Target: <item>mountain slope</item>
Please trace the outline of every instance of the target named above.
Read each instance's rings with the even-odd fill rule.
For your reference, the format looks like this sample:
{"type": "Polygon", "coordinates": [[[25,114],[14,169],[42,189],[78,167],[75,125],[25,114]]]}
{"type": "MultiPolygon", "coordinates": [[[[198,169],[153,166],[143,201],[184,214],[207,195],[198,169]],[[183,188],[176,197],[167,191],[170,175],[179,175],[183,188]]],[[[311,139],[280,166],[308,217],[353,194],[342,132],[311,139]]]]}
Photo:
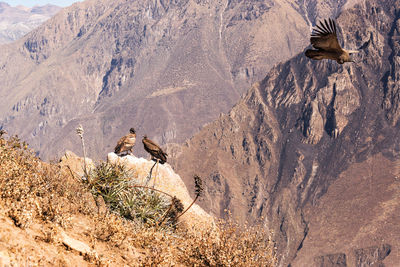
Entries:
{"type": "Polygon", "coordinates": [[[337,20],[345,37],[345,47],[352,48],[361,47],[360,52],[355,58],[356,64],[339,65],[330,61],[313,62],[302,54],[273,68],[261,83],[255,85],[230,112],[205,127],[182,147],[174,149],[175,168],[189,186],[191,181],[185,178],[196,173],[202,173],[207,183],[206,196],[201,205],[218,216],[225,216],[226,209],[230,210],[235,218],[244,221],[264,217],[266,226],[274,231],[282,266],[310,266],[314,263],[319,266],[348,266],[345,264],[364,264],[375,261],[390,265],[400,261],[398,214],[400,203],[398,197],[399,183],[398,176],[400,140],[399,129],[398,51],[399,13],[400,1],[369,1],[343,12],[337,20]]]}
{"type": "Polygon", "coordinates": [[[39,160],[28,147],[26,143],[22,143],[15,137],[6,138],[0,133],[0,261],[2,266],[100,266],[203,266],[207,265],[224,266],[233,264],[237,266],[253,266],[258,263],[264,266],[274,266],[276,261],[273,243],[268,232],[263,229],[252,227],[243,228],[231,222],[216,221],[193,202],[184,183],[168,164],[163,165],[158,171],[153,172],[153,180],[158,177],[155,190],[140,188],[147,178],[149,168],[153,165],[152,161],[129,156],[121,158],[113,153],[109,154],[109,162],[101,162],[95,166],[91,159],[78,157],[70,151],[64,155],[59,163],[46,163],[39,160]],[[83,161],[92,174],[84,180],[83,161]]]}
{"type": "Polygon", "coordinates": [[[44,6],[36,6],[32,8],[22,6],[12,7],[6,3],[0,1],[0,44],[7,43],[14,41],[20,38],[32,30],[40,25],[51,17],[58,12],[62,8],[57,6],[48,4],[44,6]]]}
{"type": "MultiPolygon", "coordinates": [[[[0,58],[0,126],[25,139],[46,159],[55,157],[67,149],[78,151],[79,145],[73,131],[82,122],[88,136],[88,148],[90,156],[99,157],[112,149],[119,137],[127,132],[130,127],[135,127],[139,134],[146,134],[160,144],[183,141],[206,123],[216,119],[219,113],[228,111],[252,82],[259,80],[271,66],[294,55],[308,43],[309,25],[322,12],[324,16],[337,14],[345,2],[328,1],[328,7],[320,6],[317,1],[289,1],[283,0],[255,1],[207,1],[195,0],[165,1],[157,0],[127,1],[123,0],[101,1],[89,0],[64,9],[53,18],[18,42],[2,47],[3,52],[0,58]]],[[[144,154],[143,149],[139,148],[139,154],[144,154]]]]}

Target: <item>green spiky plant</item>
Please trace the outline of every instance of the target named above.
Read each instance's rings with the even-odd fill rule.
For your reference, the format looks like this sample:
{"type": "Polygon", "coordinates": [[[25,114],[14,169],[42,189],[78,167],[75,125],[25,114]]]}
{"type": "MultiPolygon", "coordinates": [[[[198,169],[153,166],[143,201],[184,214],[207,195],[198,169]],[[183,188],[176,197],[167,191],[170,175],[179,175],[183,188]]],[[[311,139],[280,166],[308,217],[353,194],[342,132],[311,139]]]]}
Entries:
{"type": "MultiPolygon", "coordinates": [[[[161,220],[166,220],[170,222],[174,221],[174,214],[167,211],[171,208],[170,199],[174,198],[165,192],[136,184],[134,178],[136,174],[129,170],[123,165],[102,162],[91,172],[90,185],[92,193],[96,196],[102,196],[107,206],[113,211],[130,220],[133,220],[148,226],[157,226],[161,220]]],[[[172,225],[170,223],[166,225],[172,225]]]]}

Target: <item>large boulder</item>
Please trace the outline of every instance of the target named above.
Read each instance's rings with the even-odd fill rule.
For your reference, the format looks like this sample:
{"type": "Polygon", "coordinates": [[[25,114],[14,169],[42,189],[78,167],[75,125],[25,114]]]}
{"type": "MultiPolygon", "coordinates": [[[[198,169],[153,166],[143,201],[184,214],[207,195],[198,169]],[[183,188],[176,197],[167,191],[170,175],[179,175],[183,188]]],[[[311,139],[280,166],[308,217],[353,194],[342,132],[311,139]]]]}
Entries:
{"type": "MultiPolygon", "coordinates": [[[[175,173],[171,166],[167,163],[163,164],[157,164],[152,171],[151,179],[149,179],[149,173],[155,162],[129,155],[122,157],[117,156],[115,153],[109,153],[107,159],[109,163],[122,164],[134,172],[137,176],[139,183],[152,187],[154,184],[154,188],[165,192],[173,196],[175,196],[180,200],[186,209],[193,201],[193,200],[190,196],[187,188],[179,175],[175,173]]],[[[194,204],[180,219],[183,224],[189,229],[195,229],[214,226],[214,218],[206,212],[198,205],[194,204]]]]}
{"type": "Polygon", "coordinates": [[[66,167],[72,172],[74,176],[76,176],[80,178],[85,177],[85,171],[84,173],[85,164],[84,164],[86,161],[86,167],[89,174],[90,170],[94,169],[95,165],[92,159],[88,158],[85,159],[76,155],[76,154],[71,151],[67,150],[60,160],[60,166],[65,167],[66,167]]]}

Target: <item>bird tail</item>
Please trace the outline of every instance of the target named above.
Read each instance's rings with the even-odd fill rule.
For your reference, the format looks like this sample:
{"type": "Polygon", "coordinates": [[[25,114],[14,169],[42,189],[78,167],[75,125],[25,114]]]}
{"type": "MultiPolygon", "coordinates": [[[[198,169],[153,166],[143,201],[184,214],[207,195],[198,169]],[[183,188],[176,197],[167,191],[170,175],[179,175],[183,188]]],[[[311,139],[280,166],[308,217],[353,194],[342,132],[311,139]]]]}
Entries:
{"type": "Polygon", "coordinates": [[[167,160],[167,158],[168,154],[162,151],[161,153],[160,162],[162,164],[164,164],[167,160]]]}
{"type": "Polygon", "coordinates": [[[129,154],[129,151],[115,151],[114,153],[120,157],[121,157],[125,156],[129,154]]]}
{"type": "Polygon", "coordinates": [[[319,60],[324,59],[324,53],[322,51],[309,49],[307,51],[306,49],[305,55],[310,58],[315,60],[319,60]]]}

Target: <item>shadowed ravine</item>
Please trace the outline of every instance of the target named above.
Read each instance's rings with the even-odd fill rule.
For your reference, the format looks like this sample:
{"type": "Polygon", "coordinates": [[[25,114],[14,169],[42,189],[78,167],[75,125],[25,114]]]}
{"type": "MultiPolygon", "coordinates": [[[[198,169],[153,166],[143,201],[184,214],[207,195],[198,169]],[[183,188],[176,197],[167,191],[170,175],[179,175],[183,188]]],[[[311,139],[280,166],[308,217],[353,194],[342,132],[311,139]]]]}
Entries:
{"type": "Polygon", "coordinates": [[[400,1],[368,1],[344,12],[336,19],[342,30],[346,47],[363,47],[355,59],[357,63],[341,65],[328,61],[311,61],[302,54],[273,68],[263,81],[253,87],[230,112],[204,128],[176,152],[174,167],[190,187],[190,182],[187,178],[191,172],[205,173],[207,197],[200,204],[209,211],[223,217],[226,209],[230,210],[235,218],[242,220],[265,218],[265,226],[274,231],[282,266],[361,266],[375,261],[392,267],[400,261],[398,224],[400,204],[397,192],[400,188],[399,178],[399,117],[397,54],[398,46],[394,44],[398,34],[398,9],[400,1]]]}
{"type": "MultiPolygon", "coordinates": [[[[81,123],[89,137],[87,141],[88,153],[92,158],[101,158],[115,146],[115,142],[131,127],[135,127],[140,135],[146,134],[161,145],[173,142],[178,143],[193,135],[205,124],[217,119],[221,112],[228,112],[252,83],[259,81],[274,64],[291,57],[308,45],[309,23],[304,17],[309,17],[312,22],[321,17],[335,16],[343,5],[331,0],[325,3],[281,0],[257,1],[214,1],[196,0],[162,1],[88,0],[64,9],[44,24],[13,44],[2,46],[0,57],[0,126],[24,139],[46,160],[60,157],[66,149],[78,152],[79,144],[74,135],[74,129],[81,123]],[[307,16],[303,15],[304,10],[311,12],[307,16]],[[311,9],[304,9],[305,4],[311,9]]],[[[138,155],[144,155],[143,149],[139,147],[135,150],[138,155]]]]}

